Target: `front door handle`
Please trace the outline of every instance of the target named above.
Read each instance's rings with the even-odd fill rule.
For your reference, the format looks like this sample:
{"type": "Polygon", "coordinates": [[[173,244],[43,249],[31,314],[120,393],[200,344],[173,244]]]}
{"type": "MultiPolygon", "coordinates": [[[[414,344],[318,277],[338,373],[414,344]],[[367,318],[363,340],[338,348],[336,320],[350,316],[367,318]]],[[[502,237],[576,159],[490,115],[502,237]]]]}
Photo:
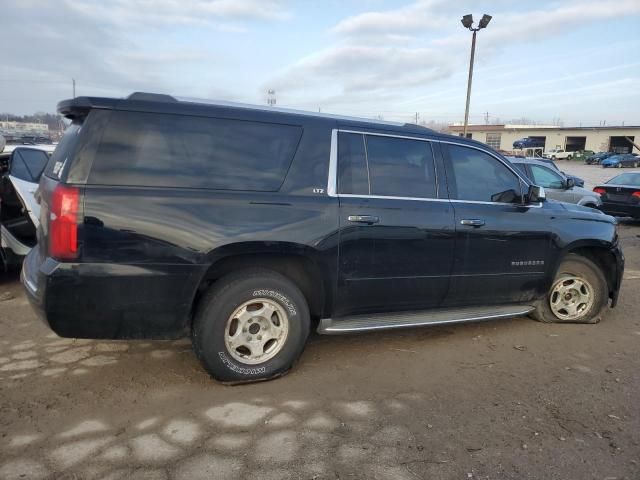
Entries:
{"type": "Polygon", "coordinates": [[[348,221],[354,223],[360,223],[371,224],[378,223],[379,221],[379,217],[375,216],[367,215],[349,215],[348,217],[348,221]]]}
{"type": "Polygon", "coordinates": [[[462,219],[460,222],[461,225],[476,227],[480,227],[485,225],[485,221],[480,219],[462,219]]]}

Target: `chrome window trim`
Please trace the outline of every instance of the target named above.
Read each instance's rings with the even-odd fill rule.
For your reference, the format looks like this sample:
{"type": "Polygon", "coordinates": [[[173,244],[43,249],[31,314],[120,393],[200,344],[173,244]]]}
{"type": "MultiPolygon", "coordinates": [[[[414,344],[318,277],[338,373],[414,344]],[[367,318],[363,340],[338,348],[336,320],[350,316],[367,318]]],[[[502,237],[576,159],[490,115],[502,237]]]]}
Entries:
{"type": "Polygon", "coordinates": [[[408,197],[392,196],[370,195],[344,194],[338,194],[337,197],[344,198],[361,198],[365,199],[369,198],[376,199],[406,200],[417,201],[443,202],[450,202],[450,199],[427,198],[417,197],[408,197]]]}
{"type": "MultiPolygon", "coordinates": [[[[432,202],[444,202],[474,204],[506,206],[533,208],[542,208],[542,202],[528,205],[499,202],[493,202],[436,198],[408,197],[373,195],[341,194],[337,193],[337,179],[338,133],[340,132],[364,135],[371,135],[422,141],[430,143],[434,157],[434,169],[437,168],[435,164],[435,155],[432,144],[433,142],[446,143],[472,148],[488,154],[507,166],[525,185],[529,186],[529,183],[510,166],[490,152],[484,149],[462,143],[391,134],[386,134],[361,130],[355,130],[334,128],[331,133],[331,141],[327,193],[331,197],[357,198],[368,199],[366,198],[379,199],[432,202]]],[[[436,178],[437,195],[439,191],[439,186],[436,178]]]]}
{"type": "Polygon", "coordinates": [[[329,168],[327,190],[327,195],[333,197],[337,197],[337,145],[338,129],[332,129],[331,136],[330,155],[329,168]]]}

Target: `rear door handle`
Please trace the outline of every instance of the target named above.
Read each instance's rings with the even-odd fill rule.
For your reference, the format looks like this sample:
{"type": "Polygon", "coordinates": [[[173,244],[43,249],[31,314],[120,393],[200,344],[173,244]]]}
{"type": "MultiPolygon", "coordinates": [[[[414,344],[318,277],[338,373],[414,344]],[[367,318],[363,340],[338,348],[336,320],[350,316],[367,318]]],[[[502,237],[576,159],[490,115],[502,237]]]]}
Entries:
{"type": "Polygon", "coordinates": [[[375,216],[367,215],[349,215],[348,217],[348,221],[354,223],[360,223],[371,224],[378,223],[379,221],[379,217],[375,216]]]}
{"type": "Polygon", "coordinates": [[[460,222],[461,225],[476,227],[480,227],[485,225],[485,221],[480,219],[462,219],[460,222]]]}

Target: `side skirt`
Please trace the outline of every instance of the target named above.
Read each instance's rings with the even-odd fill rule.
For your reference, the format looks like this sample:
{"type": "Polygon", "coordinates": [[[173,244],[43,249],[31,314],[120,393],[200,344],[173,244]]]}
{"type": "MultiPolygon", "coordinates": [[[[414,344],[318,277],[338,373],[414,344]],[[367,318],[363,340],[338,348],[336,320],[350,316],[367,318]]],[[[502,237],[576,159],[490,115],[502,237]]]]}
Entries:
{"type": "Polygon", "coordinates": [[[444,324],[469,322],[493,319],[514,317],[524,315],[534,310],[533,305],[509,305],[482,307],[470,307],[441,309],[422,311],[384,313],[321,319],[317,330],[319,334],[344,334],[370,331],[444,324]]]}

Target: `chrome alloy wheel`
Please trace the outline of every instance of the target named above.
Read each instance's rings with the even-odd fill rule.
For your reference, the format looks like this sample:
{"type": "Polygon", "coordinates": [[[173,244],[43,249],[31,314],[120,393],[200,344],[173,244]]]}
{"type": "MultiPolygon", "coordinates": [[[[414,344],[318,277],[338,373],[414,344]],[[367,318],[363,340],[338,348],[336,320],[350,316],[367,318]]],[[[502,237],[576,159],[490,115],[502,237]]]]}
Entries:
{"type": "Polygon", "coordinates": [[[224,341],[228,352],[236,360],[245,364],[257,364],[262,363],[272,358],[281,351],[286,341],[289,329],[289,318],[284,308],[274,301],[266,298],[256,298],[245,302],[236,309],[229,318],[226,324],[224,341]]]}
{"type": "Polygon", "coordinates": [[[591,308],[594,302],[594,292],[592,287],[585,279],[574,276],[565,276],[558,280],[553,286],[549,300],[550,307],[554,315],[561,320],[570,321],[578,320],[586,314],[591,308]]]}

